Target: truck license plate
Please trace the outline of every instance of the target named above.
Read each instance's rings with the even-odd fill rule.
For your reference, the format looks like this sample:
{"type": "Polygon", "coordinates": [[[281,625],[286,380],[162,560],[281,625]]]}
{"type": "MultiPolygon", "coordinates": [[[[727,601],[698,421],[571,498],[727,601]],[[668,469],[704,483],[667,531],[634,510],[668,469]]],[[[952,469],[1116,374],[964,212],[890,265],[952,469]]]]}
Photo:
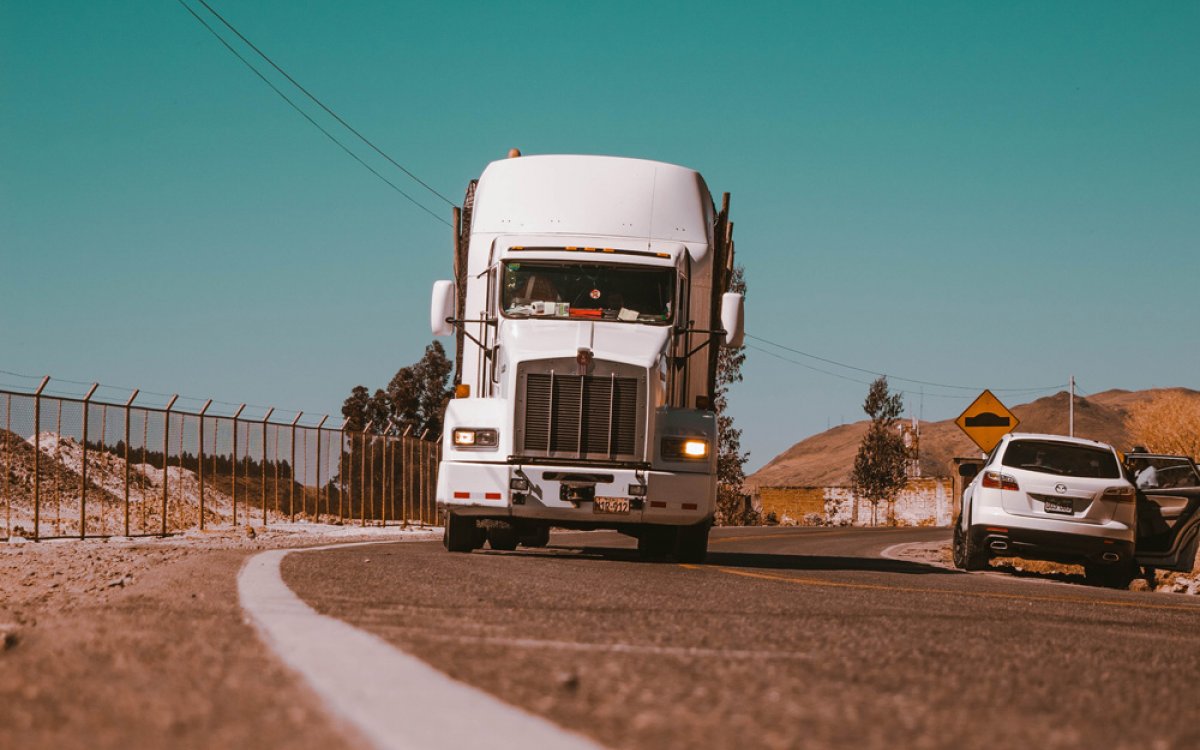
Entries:
{"type": "Polygon", "coordinates": [[[1043,502],[1046,513],[1067,514],[1073,514],[1073,503],[1070,499],[1058,500],[1048,498],[1043,502]]]}
{"type": "Polygon", "coordinates": [[[628,498],[598,496],[594,498],[593,507],[593,512],[597,514],[628,514],[630,511],[630,502],[628,498]]]}

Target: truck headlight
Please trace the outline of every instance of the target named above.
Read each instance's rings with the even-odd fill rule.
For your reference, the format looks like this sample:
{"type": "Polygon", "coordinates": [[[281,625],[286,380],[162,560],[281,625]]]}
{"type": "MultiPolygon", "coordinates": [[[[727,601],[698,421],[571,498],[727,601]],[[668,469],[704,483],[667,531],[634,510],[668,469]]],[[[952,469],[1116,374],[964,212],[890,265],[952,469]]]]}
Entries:
{"type": "Polygon", "coordinates": [[[662,439],[661,450],[663,458],[677,460],[702,460],[707,458],[709,454],[709,448],[708,441],[700,438],[670,437],[662,439]]]}
{"type": "Polygon", "coordinates": [[[498,430],[489,428],[457,428],[453,430],[452,439],[454,446],[458,448],[495,448],[498,444],[498,430]]]}

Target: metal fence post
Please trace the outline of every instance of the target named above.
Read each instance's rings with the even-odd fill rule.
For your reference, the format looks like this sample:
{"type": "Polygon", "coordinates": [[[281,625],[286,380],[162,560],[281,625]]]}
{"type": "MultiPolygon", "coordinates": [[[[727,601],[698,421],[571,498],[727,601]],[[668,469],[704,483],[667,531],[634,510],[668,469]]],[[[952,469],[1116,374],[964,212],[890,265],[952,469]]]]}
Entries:
{"type": "MultiPolygon", "coordinates": [[[[316,500],[315,515],[320,516],[321,480],[321,434],[322,428],[329,416],[325,414],[316,426],[317,433],[316,458],[316,485],[317,489],[316,500]]],[[[328,498],[326,504],[326,515],[328,515],[328,498]]]]}
{"type": "Polygon", "coordinates": [[[237,479],[238,449],[238,427],[239,417],[247,405],[243,403],[239,407],[233,416],[231,477],[232,489],[232,523],[235,529],[237,525],[237,479]]]}
{"type": "Polygon", "coordinates": [[[134,389],[125,404],[124,427],[125,432],[124,439],[125,446],[124,455],[124,534],[127,538],[130,534],[130,459],[131,427],[131,409],[140,389],[134,389]]]}
{"type": "Polygon", "coordinates": [[[364,428],[360,437],[360,458],[361,462],[360,473],[360,490],[359,494],[360,506],[360,525],[365,526],[366,517],[365,506],[365,498],[367,487],[366,472],[367,468],[366,459],[366,435],[371,426],[369,422],[364,428]]]}
{"type": "Polygon", "coordinates": [[[81,448],[82,452],[80,473],[81,477],[80,522],[80,539],[86,538],[86,500],[88,463],[87,465],[89,414],[89,402],[100,384],[94,382],[83,399],[82,406],[83,411],[82,418],[82,427],[81,448]]]}
{"type": "Polygon", "coordinates": [[[47,374],[43,379],[34,394],[34,445],[35,449],[33,473],[34,493],[34,541],[38,541],[40,537],[40,437],[41,395],[43,390],[51,379],[47,374]]]}
{"type": "Polygon", "coordinates": [[[274,502],[274,508],[277,515],[281,514],[279,494],[280,467],[279,454],[279,426],[276,425],[275,433],[274,452],[274,482],[273,486],[274,502]]]}
{"type": "MultiPolygon", "coordinates": [[[[307,507],[307,493],[306,489],[307,469],[308,465],[307,460],[307,436],[309,433],[309,429],[303,429],[301,434],[302,438],[301,467],[302,466],[300,473],[301,480],[300,484],[302,512],[308,518],[307,507]]],[[[314,510],[314,516],[316,511],[314,510]]]]}
{"type": "Polygon", "coordinates": [[[167,471],[169,462],[169,422],[172,408],[178,397],[177,393],[171,397],[164,411],[163,462],[163,473],[162,477],[163,485],[161,515],[161,536],[167,535],[168,489],[169,484],[167,471]]]}
{"type": "Polygon", "coordinates": [[[426,476],[427,470],[427,454],[425,439],[429,429],[424,429],[419,436],[420,466],[420,492],[421,514],[421,523],[423,527],[426,523],[427,513],[427,480],[426,476]]]}
{"type": "Polygon", "coordinates": [[[11,424],[11,395],[6,394],[6,410],[4,444],[4,450],[5,458],[4,462],[5,470],[3,476],[3,490],[5,501],[6,517],[5,534],[5,538],[11,537],[11,496],[8,490],[9,477],[8,467],[11,462],[9,454],[11,448],[10,444],[11,424]]]}
{"type": "Polygon", "coordinates": [[[199,528],[202,532],[205,527],[205,487],[204,464],[204,429],[205,415],[212,402],[210,397],[200,410],[198,415],[199,419],[198,430],[198,470],[199,492],[199,528]]]}
{"type": "Polygon", "coordinates": [[[276,408],[270,407],[266,413],[262,420],[262,439],[261,454],[262,458],[261,469],[261,500],[263,524],[264,529],[268,524],[267,505],[267,423],[276,408]]]}
{"type": "Polygon", "coordinates": [[[290,456],[291,454],[289,473],[289,514],[291,522],[295,523],[295,511],[294,502],[296,467],[296,452],[295,448],[296,428],[297,424],[304,412],[299,411],[291,423],[290,456]]]}
{"type": "Polygon", "coordinates": [[[339,469],[339,522],[344,525],[345,521],[345,502],[347,498],[346,493],[348,482],[349,461],[346,460],[346,431],[349,424],[349,418],[345,418],[339,430],[339,457],[338,461],[339,469]]]}

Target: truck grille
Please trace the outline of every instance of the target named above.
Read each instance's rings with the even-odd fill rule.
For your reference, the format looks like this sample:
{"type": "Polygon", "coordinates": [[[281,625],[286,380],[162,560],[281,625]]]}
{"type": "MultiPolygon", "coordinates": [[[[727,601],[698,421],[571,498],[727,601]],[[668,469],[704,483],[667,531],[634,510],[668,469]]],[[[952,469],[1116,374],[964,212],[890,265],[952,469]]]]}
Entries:
{"type": "Polygon", "coordinates": [[[605,460],[640,460],[640,421],[639,378],[619,376],[615,373],[607,375],[588,375],[564,374],[552,369],[548,372],[524,372],[521,381],[524,409],[519,411],[518,444],[524,455],[605,460]]]}

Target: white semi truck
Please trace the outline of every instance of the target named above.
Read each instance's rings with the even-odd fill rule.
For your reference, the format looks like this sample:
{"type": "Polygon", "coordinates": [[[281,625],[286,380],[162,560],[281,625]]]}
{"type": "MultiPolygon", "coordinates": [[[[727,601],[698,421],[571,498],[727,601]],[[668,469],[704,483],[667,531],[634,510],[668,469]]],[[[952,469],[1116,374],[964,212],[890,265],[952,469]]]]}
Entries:
{"type": "Polygon", "coordinates": [[[718,211],[702,177],[694,170],[654,161],[596,156],[519,156],[491,163],[469,187],[462,211],[456,212],[455,279],[434,284],[430,321],[435,335],[457,335],[455,397],[447,407],[436,497],[445,518],[444,544],[449,551],[467,552],[487,544],[496,549],[546,545],[550,527],[617,530],[635,537],[643,557],[703,561],[717,500],[717,419],[713,409],[718,346],[740,346],[743,335],[743,296],[728,292],[734,262],[727,193],[718,211]]]}

